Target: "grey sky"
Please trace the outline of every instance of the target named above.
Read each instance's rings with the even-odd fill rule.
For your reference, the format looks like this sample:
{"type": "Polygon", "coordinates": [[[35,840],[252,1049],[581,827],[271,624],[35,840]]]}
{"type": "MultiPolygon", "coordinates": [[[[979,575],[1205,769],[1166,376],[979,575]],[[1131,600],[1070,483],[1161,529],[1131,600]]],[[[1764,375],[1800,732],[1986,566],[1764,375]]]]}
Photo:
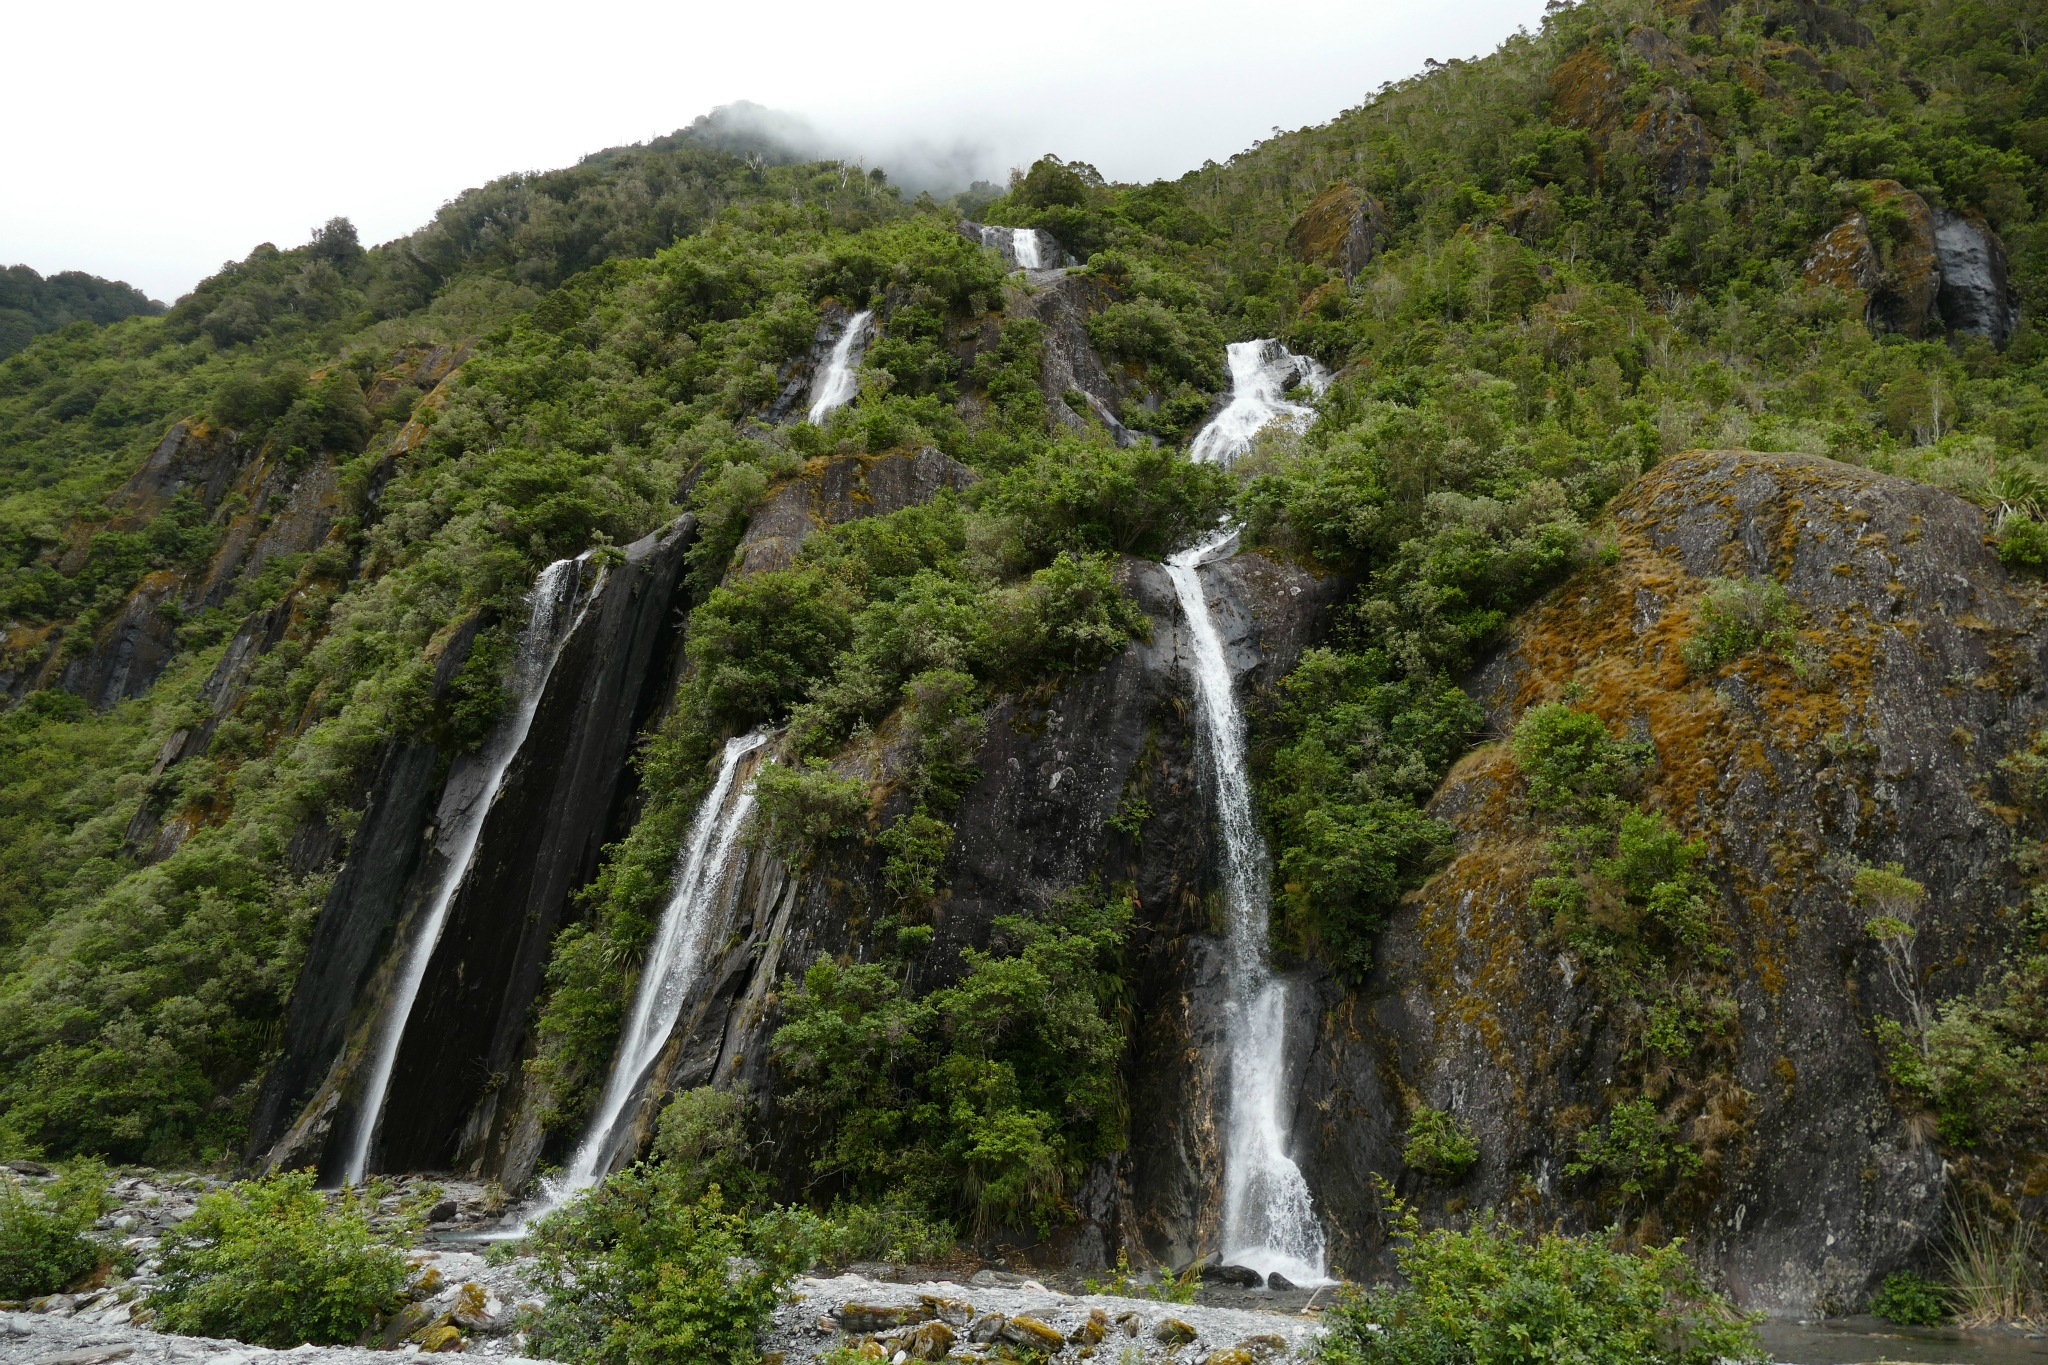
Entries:
{"type": "Polygon", "coordinates": [[[669,132],[716,105],[742,99],[798,113],[875,164],[964,151],[990,178],[1045,151],[1090,161],[1115,180],[1166,177],[1244,148],[1272,130],[1321,122],[1434,57],[1474,56],[1541,17],[1541,0],[1298,0],[1272,7],[1199,0],[1170,5],[1098,0],[1033,0],[1033,4],[891,3],[564,3],[287,5],[228,0],[144,4],[17,6],[10,15],[11,79],[0,93],[0,263],[122,277],[167,302],[262,240],[296,245],[314,223],[345,213],[370,243],[410,232],[459,191],[512,171],[561,167],[594,150],[669,132]]]}

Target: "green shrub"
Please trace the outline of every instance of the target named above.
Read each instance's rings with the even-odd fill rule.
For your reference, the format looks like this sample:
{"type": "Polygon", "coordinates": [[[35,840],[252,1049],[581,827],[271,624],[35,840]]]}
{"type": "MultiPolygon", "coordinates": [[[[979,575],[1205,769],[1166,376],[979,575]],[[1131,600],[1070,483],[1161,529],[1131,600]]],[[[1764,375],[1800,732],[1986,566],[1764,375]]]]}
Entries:
{"type": "Polygon", "coordinates": [[[765,765],[758,772],[755,791],[761,814],[755,826],[760,838],[782,858],[795,864],[821,842],[853,833],[869,805],[867,785],[858,779],[836,777],[826,760],[814,758],[801,766],[765,765]]]}
{"type": "Polygon", "coordinates": [[[166,1234],[161,1248],[161,1283],[149,1300],[161,1328],[182,1334],[231,1338],[273,1348],[354,1342],[399,1306],[409,1270],[399,1244],[370,1230],[368,1199],[347,1191],[332,1207],[315,1185],[312,1171],[279,1174],[203,1194],[193,1215],[166,1234]]]}
{"type": "Polygon", "coordinates": [[[1678,1241],[1636,1252],[1613,1251],[1610,1235],[1529,1234],[1493,1214],[1482,1215],[1468,1231],[1423,1228],[1414,1210],[1397,1200],[1392,1203],[1394,1232],[1406,1242],[1395,1253],[1407,1287],[1348,1292],[1324,1318],[1327,1334],[1316,1344],[1317,1358],[1329,1365],[1451,1365],[1570,1362],[1576,1365],[1710,1365],[1719,1359],[1752,1361],[1764,1358],[1751,1326],[1701,1281],[1678,1241]]]}
{"type": "Polygon", "coordinates": [[[1677,1125],[1663,1118],[1652,1099],[1640,1098],[1619,1103],[1613,1108],[1606,1126],[1590,1128],[1580,1135],[1577,1144],[1578,1157],[1565,1166],[1566,1175],[1604,1174],[1623,1194],[1625,1201],[1642,1201],[1666,1183],[1698,1172],[1703,1164],[1698,1152],[1678,1139],[1677,1125]]]}
{"type": "Polygon", "coordinates": [[[1933,1325],[1941,1323],[1949,1316],[1949,1294],[1946,1288],[1909,1271],[1898,1271],[1887,1276],[1870,1306],[1870,1313],[1891,1322],[1904,1325],[1933,1325]]]}
{"type": "Polygon", "coordinates": [[[752,1217],[728,1207],[718,1186],[695,1195],[691,1174],[681,1162],[630,1167],[543,1220],[528,1241],[536,1259],[530,1278],[546,1297],[530,1336],[533,1355],[582,1365],[750,1365],[759,1358],[757,1340],[790,1277],[813,1260],[814,1250],[804,1220],[778,1210],[752,1217]]]}
{"type": "Polygon", "coordinates": [[[656,1159],[671,1169],[671,1178],[683,1181],[684,1198],[697,1198],[716,1185],[743,1207],[751,1206],[766,1189],[767,1179],[755,1169],[748,1133],[751,1103],[744,1088],[730,1089],[702,1086],[675,1095],[661,1112],[653,1152],[656,1159]]]}
{"type": "Polygon", "coordinates": [[[868,1203],[838,1202],[820,1219],[815,1233],[818,1256],[831,1263],[842,1265],[857,1261],[878,1261],[931,1264],[943,1260],[957,1245],[956,1233],[950,1221],[933,1218],[911,1201],[898,1197],[868,1203]]]}
{"type": "Polygon", "coordinates": [[[1410,1123],[1402,1158],[1408,1166],[1434,1179],[1449,1183],[1460,1180],[1478,1160],[1479,1149],[1468,1124],[1452,1113],[1423,1105],[1418,1107],[1410,1123]]]}
{"type": "Polygon", "coordinates": [[[1560,702],[1531,707],[1518,723],[1511,743],[1516,762],[1528,781],[1529,805],[1539,813],[1577,819],[1600,818],[1610,813],[1613,801],[1636,787],[1654,754],[1648,743],[1613,739],[1600,716],[1560,702]]]}
{"type": "Polygon", "coordinates": [[[1128,1028],[1121,961],[1133,909],[1123,896],[1076,893],[1059,901],[1045,918],[998,917],[989,951],[961,950],[963,971],[956,985],[914,997],[896,964],[815,961],[800,982],[786,978],[781,993],[785,1021],[775,1036],[776,1060],[791,1084],[784,1092],[788,1111],[802,1121],[814,1172],[837,1181],[857,1200],[901,1201],[942,1219],[957,1213],[980,1229],[1033,1225],[1042,1235],[1063,1220],[1069,1199],[1089,1161],[1124,1147],[1127,1103],[1119,1064],[1128,1028]]]}
{"type": "Polygon", "coordinates": [[[54,1182],[37,1190],[4,1172],[0,1172],[0,1299],[24,1299],[59,1292],[97,1268],[112,1254],[112,1248],[89,1233],[97,1219],[113,1206],[107,1195],[107,1171],[97,1162],[84,1158],[69,1165],[54,1182]]]}
{"type": "Polygon", "coordinates": [[[1696,631],[1681,648],[1681,657],[1692,675],[1705,676],[1730,660],[1758,651],[1781,653],[1790,649],[1796,638],[1797,610],[1780,582],[1774,579],[1710,579],[1695,608],[1696,631]]]}
{"type": "Polygon", "coordinates": [[[2048,527],[2027,515],[2013,515],[2005,518],[1999,532],[1996,552],[2001,562],[2011,569],[2039,572],[2048,567],[2048,527]]]}

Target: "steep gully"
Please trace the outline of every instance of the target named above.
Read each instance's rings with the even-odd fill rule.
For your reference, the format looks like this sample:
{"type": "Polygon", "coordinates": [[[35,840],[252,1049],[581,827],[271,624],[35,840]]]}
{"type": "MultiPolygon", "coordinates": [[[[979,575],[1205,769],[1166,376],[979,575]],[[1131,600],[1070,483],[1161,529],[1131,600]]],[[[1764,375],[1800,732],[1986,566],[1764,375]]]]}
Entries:
{"type": "Polygon", "coordinates": [[[553,562],[542,571],[529,595],[530,617],[520,636],[511,677],[511,706],[463,775],[451,777],[436,822],[449,853],[428,910],[411,943],[404,946],[398,981],[385,1019],[379,1025],[364,1098],[356,1114],[339,1174],[343,1183],[360,1183],[369,1172],[370,1157],[400,1044],[455,895],[468,871],[488,812],[524,742],[561,649],[603,580],[604,569],[596,569],[591,595],[582,592],[587,555],[553,562]]]}

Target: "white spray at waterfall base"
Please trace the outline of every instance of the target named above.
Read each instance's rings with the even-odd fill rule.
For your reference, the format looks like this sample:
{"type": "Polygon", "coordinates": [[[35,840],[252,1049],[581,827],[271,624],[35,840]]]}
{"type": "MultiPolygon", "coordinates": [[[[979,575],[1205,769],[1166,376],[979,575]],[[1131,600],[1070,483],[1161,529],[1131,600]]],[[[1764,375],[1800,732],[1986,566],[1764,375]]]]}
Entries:
{"type": "Polygon", "coordinates": [[[486,818],[511,765],[523,745],[560,652],[602,586],[605,571],[601,566],[588,594],[581,591],[586,555],[551,563],[542,571],[529,595],[529,622],[520,636],[510,683],[511,709],[494,728],[477,757],[485,778],[468,804],[455,812],[444,811],[437,842],[447,852],[439,883],[402,960],[392,999],[377,1030],[371,1067],[354,1120],[342,1173],[344,1184],[359,1184],[367,1174],[370,1154],[404,1032],[453,901],[472,861],[486,818]]]}
{"type": "Polygon", "coordinates": [[[1227,348],[1227,363],[1231,379],[1230,397],[1224,408],[1196,436],[1188,451],[1192,461],[1227,464],[1250,449],[1258,433],[1278,420],[1298,431],[1305,430],[1315,413],[1312,408],[1284,397],[1289,388],[1304,384],[1319,397],[1328,387],[1332,376],[1316,360],[1290,352],[1275,339],[1231,343],[1227,348]]]}
{"type": "Polygon", "coordinates": [[[832,411],[850,402],[858,393],[857,365],[871,326],[873,315],[872,310],[863,310],[849,319],[831,351],[826,367],[815,379],[812,390],[813,400],[808,411],[808,421],[815,426],[821,424],[832,411]]]}
{"type": "Polygon", "coordinates": [[[595,1186],[609,1170],[619,1148],[621,1120],[640,1098],[650,1071],[666,1045],[695,984],[740,847],[739,838],[754,807],[754,784],[750,778],[733,793],[740,762],[768,742],[768,732],[758,730],[725,743],[715,784],[700,805],[680,852],[674,886],[650,946],[601,1099],[564,1173],[545,1183],[545,1200],[522,1221],[521,1230],[581,1190],[595,1186]]]}
{"type": "Polygon", "coordinates": [[[1198,732],[1206,750],[1222,841],[1222,886],[1228,933],[1226,967],[1230,996],[1225,1023],[1229,1068],[1224,1159],[1223,1262],[1281,1275],[1301,1286],[1324,1284],[1326,1242],[1305,1180],[1290,1154],[1287,1051],[1289,985],[1274,975],[1267,957],[1271,865],[1251,800],[1244,724],[1220,633],[1200,580],[1198,566],[1234,552],[1236,532],[1226,529],[1168,561],[1168,570],[1193,640],[1198,732]]]}

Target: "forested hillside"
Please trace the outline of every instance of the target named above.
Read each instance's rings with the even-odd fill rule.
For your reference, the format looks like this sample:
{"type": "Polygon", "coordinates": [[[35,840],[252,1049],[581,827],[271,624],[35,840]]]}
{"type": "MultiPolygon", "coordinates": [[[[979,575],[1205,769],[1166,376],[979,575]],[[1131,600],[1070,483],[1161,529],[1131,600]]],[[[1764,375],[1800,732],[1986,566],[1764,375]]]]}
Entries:
{"type": "MultiPolygon", "coordinates": [[[[1276,949],[1350,990],[1368,977],[1388,918],[1457,848],[1457,829],[1429,804],[1452,766],[1493,733],[1466,680],[1531,603],[1621,554],[1608,502],[1666,458],[1701,447],[1804,453],[1940,486],[1985,509],[2001,561],[2020,575],[2048,565],[2048,347],[2034,321],[2048,293],[2048,29],[2026,0],[1632,4],[1587,0],[1481,59],[1437,65],[1336,117],[1165,182],[1110,184],[1083,159],[1040,159],[991,201],[906,200],[879,170],[728,154],[685,135],[465,192],[410,238],[366,248],[341,218],[296,247],[260,246],[162,313],[62,327],[0,361],[0,675],[13,704],[0,723],[0,1152],[168,1163],[237,1161],[318,919],[387,756],[417,741],[444,771],[499,719],[528,587],[551,560],[619,547],[693,514],[681,675],[640,748],[624,824],[553,944],[527,1068],[556,1160],[594,1103],[692,811],[724,741],[761,724],[788,726],[761,794],[768,847],[798,870],[876,863],[882,890],[847,911],[859,951],[792,967],[776,1003],[787,1104],[816,1150],[759,1163],[779,1192],[905,1206],[960,1227],[1054,1228],[1071,1218],[1089,1164],[1125,1148],[1135,1071],[1128,983],[1137,968],[1130,887],[1083,881],[1053,908],[1017,905],[992,939],[931,963],[963,802],[1005,699],[1056,698],[1153,631],[1131,576],[1234,516],[1247,544],[1340,597],[1254,709],[1252,765],[1273,864],[1276,949]],[[742,574],[733,557],[764,499],[826,458],[934,449],[969,471],[931,501],[819,532],[785,561],[742,574]],[[1227,344],[1271,337],[1335,373],[1305,432],[1275,425],[1226,469],[1181,452],[1228,396],[1227,344]],[[812,424],[791,403],[831,342],[864,309],[877,319],[853,401],[812,424]],[[1019,273],[960,224],[966,209],[988,224],[1041,229],[1079,265],[1019,273]]],[[[1547,883],[1563,937],[1608,963],[1633,1079],[1713,1036],[1728,1011],[1709,909],[1717,863],[1684,812],[1635,808],[1642,754],[1561,703],[1548,734],[1516,735],[1533,817],[1563,829],[1547,883]]],[[[2040,1026],[1987,995],[1976,1040],[2009,1060],[1987,1141],[2039,1147],[2040,1026]]],[[[1643,1180],[1595,1153],[1580,1171],[1586,1210],[1629,1210],[1643,1180]]],[[[1718,1193],[1686,1194],[1708,1137],[1654,1191],[1679,1229],[1718,1193]]],[[[1594,1150],[1635,1101],[1614,1096],[1582,1117],[1594,1150]]],[[[1969,989],[2038,927],[1980,946],[1969,989]]],[[[1900,1095],[1940,1098],[1924,1048],[1900,1095]]],[[[1136,838],[1152,810],[1135,790],[1116,818],[1136,838]]]]}
{"type": "Polygon", "coordinates": [[[106,280],[77,271],[64,271],[45,278],[23,264],[0,270],[0,359],[23,349],[35,335],[56,331],[77,321],[106,325],[132,315],[160,313],[164,307],[124,282],[106,280]]]}

